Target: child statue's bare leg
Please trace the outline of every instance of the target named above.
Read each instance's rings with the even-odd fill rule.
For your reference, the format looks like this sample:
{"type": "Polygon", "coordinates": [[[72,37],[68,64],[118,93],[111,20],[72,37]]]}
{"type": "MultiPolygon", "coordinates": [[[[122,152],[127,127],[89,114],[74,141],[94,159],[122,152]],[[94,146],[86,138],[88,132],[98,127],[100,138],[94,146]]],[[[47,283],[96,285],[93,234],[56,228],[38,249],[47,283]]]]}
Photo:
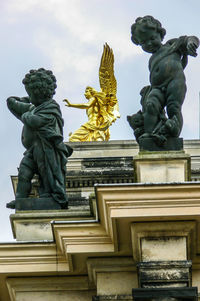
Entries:
{"type": "Polygon", "coordinates": [[[167,104],[166,108],[168,117],[169,118],[166,123],[166,126],[171,136],[177,137],[179,136],[182,129],[183,123],[183,118],[181,110],[182,106],[185,96],[186,90],[185,81],[176,80],[169,84],[166,95],[167,97],[167,104]]]}
{"type": "Polygon", "coordinates": [[[152,134],[156,126],[159,121],[160,115],[162,108],[163,96],[159,89],[153,89],[148,96],[146,102],[144,106],[144,127],[145,133],[152,134]]]}

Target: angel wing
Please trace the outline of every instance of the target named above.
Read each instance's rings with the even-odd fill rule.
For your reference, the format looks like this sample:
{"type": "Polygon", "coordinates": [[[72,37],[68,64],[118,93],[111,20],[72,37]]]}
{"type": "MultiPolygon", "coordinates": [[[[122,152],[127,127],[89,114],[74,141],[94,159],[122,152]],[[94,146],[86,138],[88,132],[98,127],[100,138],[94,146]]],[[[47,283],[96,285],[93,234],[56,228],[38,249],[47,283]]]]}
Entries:
{"type": "Polygon", "coordinates": [[[102,92],[104,92],[106,95],[111,94],[116,97],[117,89],[117,84],[116,79],[114,75],[114,55],[112,50],[107,43],[104,46],[103,52],[99,69],[99,81],[102,92]]]}

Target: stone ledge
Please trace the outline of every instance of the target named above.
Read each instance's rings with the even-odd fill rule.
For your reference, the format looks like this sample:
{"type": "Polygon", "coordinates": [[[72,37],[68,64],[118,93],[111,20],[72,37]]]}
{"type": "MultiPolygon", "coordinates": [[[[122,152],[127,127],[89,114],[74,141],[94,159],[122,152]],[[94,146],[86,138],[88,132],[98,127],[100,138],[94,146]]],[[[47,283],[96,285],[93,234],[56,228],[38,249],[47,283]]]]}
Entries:
{"type": "Polygon", "coordinates": [[[132,295],[104,295],[100,296],[93,296],[92,301],[105,301],[109,300],[110,301],[125,300],[131,301],[133,300],[132,295]]]}
{"type": "Polygon", "coordinates": [[[52,221],[75,221],[92,220],[95,218],[93,215],[94,210],[91,210],[90,206],[77,206],[75,207],[70,207],[66,210],[46,210],[40,211],[36,210],[32,211],[16,211],[16,213],[10,215],[10,219],[14,238],[18,241],[30,241],[53,240],[52,224],[51,226],[52,221]]]}

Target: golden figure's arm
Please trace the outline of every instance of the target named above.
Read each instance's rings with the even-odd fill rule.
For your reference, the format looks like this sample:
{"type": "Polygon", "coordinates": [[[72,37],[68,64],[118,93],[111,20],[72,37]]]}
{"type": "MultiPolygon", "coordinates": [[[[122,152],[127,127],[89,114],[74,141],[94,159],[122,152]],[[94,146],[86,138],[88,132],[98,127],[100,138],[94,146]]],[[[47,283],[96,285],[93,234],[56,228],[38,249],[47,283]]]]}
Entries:
{"type": "Polygon", "coordinates": [[[62,100],[65,102],[66,102],[66,106],[71,107],[82,109],[87,109],[93,105],[96,101],[97,100],[93,97],[86,103],[78,104],[74,104],[70,103],[67,99],[62,100]]]}

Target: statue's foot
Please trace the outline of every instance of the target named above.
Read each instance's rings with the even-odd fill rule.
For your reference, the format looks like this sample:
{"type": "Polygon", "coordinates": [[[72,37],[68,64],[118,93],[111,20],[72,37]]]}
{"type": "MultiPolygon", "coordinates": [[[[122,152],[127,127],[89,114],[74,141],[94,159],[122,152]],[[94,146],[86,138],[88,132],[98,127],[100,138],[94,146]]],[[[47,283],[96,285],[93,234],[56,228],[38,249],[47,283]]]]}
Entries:
{"type": "Polygon", "coordinates": [[[14,200],[6,204],[6,208],[13,209],[15,209],[16,203],[16,201],[14,200]]]}

